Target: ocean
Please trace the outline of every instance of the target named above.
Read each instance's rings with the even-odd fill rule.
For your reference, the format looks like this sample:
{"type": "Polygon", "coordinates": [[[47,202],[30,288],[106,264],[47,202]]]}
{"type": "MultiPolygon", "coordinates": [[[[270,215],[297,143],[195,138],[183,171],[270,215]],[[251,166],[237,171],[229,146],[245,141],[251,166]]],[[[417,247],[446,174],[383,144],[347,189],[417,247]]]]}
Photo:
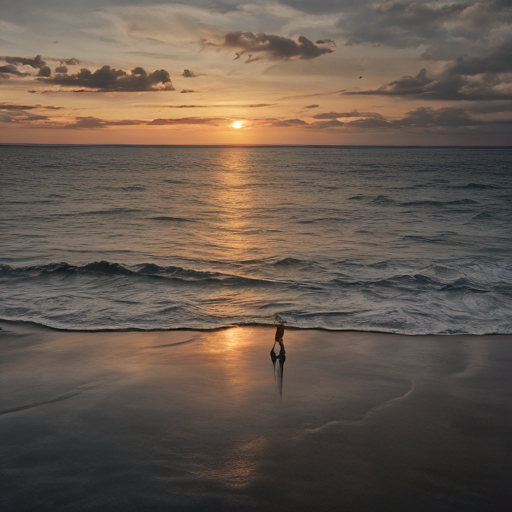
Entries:
{"type": "Polygon", "coordinates": [[[175,329],[182,328],[209,329],[232,325],[274,325],[282,322],[288,327],[387,332],[413,335],[512,333],[512,149],[498,148],[321,147],[59,146],[0,146],[0,319],[32,322],[56,328],[74,330],[175,329]]]}

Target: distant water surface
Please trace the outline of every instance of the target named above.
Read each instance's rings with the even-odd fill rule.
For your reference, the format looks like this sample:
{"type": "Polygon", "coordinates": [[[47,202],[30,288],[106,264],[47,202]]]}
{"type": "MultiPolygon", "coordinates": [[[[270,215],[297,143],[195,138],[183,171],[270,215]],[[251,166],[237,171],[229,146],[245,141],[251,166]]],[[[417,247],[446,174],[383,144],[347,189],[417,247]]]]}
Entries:
{"type": "Polygon", "coordinates": [[[32,147],[0,146],[0,319],[22,320],[70,330],[208,328],[237,324],[274,324],[281,321],[294,327],[365,330],[412,334],[469,333],[512,333],[512,149],[333,147],[32,147]]]}

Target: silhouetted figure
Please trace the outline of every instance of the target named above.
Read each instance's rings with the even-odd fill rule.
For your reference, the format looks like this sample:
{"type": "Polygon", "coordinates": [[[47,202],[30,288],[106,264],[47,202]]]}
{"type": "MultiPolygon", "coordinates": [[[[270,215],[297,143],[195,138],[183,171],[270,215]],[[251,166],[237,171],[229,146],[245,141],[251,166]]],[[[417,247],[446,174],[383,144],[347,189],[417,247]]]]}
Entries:
{"type": "Polygon", "coordinates": [[[280,340],[282,341],[284,334],[284,324],[283,326],[282,324],[278,326],[276,331],[275,340],[276,342],[280,340]]]}
{"type": "Polygon", "coordinates": [[[284,363],[286,359],[286,353],[283,341],[284,331],[284,325],[279,325],[276,330],[275,341],[274,345],[271,350],[270,354],[274,367],[274,377],[276,381],[275,367],[276,361],[279,361],[278,376],[277,380],[279,392],[282,398],[283,375],[284,369],[284,363]],[[279,343],[280,349],[279,354],[276,355],[275,348],[275,343],[279,343]]]}

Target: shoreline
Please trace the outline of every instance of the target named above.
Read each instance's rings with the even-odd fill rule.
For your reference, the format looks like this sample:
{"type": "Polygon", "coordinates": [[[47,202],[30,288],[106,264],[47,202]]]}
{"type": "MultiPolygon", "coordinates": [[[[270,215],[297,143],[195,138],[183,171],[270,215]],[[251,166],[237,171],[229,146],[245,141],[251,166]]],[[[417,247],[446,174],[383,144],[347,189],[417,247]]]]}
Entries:
{"type": "MultiPolygon", "coordinates": [[[[279,323],[271,324],[258,323],[228,324],[223,326],[202,328],[198,327],[186,327],[152,328],[148,329],[142,328],[99,328],[95,329],[63,328],[48,325],[28,320],[8,320],[0,318],[0,334],[2,331],[2,324],[11,325],[26,325],[58,332],[71,333],[149,333],[159,332],[164,333],[169,332],[190,331],[206,333],[235,328],[251,327],[262,328],[276,328],[279,323]]],[[[321,327],[302,327],[288,326],[285,324],[286,331],[318,331],[330,333],[364,333],[380,335],[392,335],[417,338],[415,337],[438,336],[448,337],[465,336],[473,336],[477,337],[488,336],[512,336],[512,333],[469,333],[465,332],[447,333],[420,333],[416,334],[391,331],[366,330],[344,329],[332,329],[321,327]]]]}

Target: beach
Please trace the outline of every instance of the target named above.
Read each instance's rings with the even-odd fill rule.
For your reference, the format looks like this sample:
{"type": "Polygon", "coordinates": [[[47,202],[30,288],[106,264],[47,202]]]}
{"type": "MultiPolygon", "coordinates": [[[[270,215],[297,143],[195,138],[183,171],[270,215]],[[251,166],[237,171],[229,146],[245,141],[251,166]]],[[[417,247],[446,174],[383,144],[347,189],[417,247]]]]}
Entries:
{"type": "Polygon", "coordinates": [[[285,333],[286,358],[281,389],[279,363],[274,369],[270,356],[275,328],[260,326],[241,326],[208,331],[188,330],[136,332],[65,332],[25,323],[1,321],[0,337],[0,458],[2,481],[0,507],[3,511],[172,510],[404,510],[504,511],[510,503],[512,407],[512,335],[405,336],[394,334],[287,329],[285,333]]]}

